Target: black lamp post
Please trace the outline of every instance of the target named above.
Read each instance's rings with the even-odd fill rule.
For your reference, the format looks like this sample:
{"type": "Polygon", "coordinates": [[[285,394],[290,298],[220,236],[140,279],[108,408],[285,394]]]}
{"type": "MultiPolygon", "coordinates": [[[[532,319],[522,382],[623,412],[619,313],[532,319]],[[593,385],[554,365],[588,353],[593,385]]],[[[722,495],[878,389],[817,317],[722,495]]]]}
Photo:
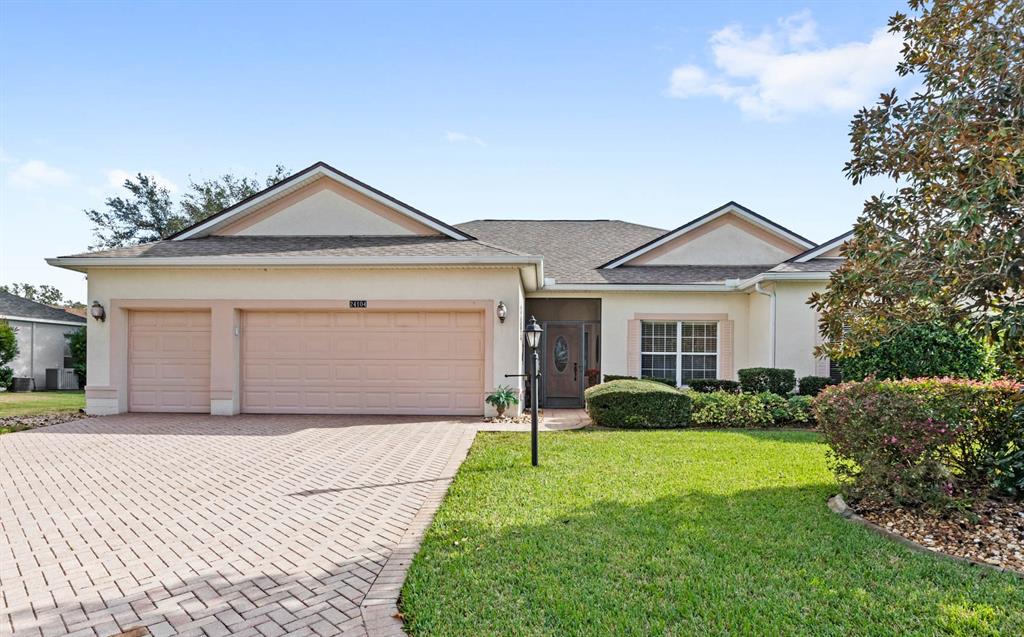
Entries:
{"type": "Polygon", "coordinates": [[[524,330],[524,334],[527,345],[532,351],[531,390],[531,462],[533,466],[538,466],[538,380],[540,375],[539,368],[539,354],[538,349],[543,331],[532,315],[524,330]]]}

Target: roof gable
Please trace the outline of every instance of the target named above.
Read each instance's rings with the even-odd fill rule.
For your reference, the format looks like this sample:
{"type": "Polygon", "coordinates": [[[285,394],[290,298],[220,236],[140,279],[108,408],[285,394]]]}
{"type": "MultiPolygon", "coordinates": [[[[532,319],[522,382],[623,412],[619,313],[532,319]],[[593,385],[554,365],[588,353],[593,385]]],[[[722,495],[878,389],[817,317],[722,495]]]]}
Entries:
{"type": "Polygon", "coordinates": [[[734,202],[730,202],[694,220],[606,263],[600,267],[610,269],[625,265],[744,265],[773,264],[783,261],[815,245],[809,240],[734,202]]]}
{"type": "Polygon", "coordinates": [[[197,238],[217,234],[353,235],[439,234],[458,240],[473,239],[469,235],[323,163],[319,162],[260,192],[172,236],[173,240],[197,238]]]}

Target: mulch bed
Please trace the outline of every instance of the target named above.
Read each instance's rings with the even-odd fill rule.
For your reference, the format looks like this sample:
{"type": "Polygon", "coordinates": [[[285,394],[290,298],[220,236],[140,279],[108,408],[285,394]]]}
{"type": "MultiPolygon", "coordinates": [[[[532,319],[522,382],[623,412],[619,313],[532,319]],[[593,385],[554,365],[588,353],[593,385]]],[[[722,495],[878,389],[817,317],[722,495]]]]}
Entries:
{"type": "Polygon", "coordinates": [[[10,428],[16,431],[21,431],[63,423],[89,417],[88,415],[80,412],[67,412],[59,413],[0,417],[0,428],[10,428]]]}
{"type": "Polygon", "coordinates": [[[859,502],[851,507],[865,519],[889,531],[936,551],[1024,573],[1024,503],[999,500],[987,500],[977,504],[968,512],[939,517],[918,510],[872,505],[865,502],[859,502]]]}
{"type": "Polygon", "coordinates": [[[531,422],[531,417],[529,413],[525,413],[515,417],[508,416],[504,416],[500,418],[496,417],[486,417],[482,420],[487,423],[527,423],[531,422]]]}

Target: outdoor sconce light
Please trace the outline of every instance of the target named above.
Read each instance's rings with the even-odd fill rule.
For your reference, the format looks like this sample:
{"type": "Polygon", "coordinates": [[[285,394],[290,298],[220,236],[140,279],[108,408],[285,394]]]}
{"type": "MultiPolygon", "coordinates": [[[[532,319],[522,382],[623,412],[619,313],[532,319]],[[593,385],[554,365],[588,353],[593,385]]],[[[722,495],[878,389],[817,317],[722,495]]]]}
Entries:
{"type": "Polygon", "coordinates": [[[506,319],[507,315],[507,308],[503,301],[499,301],[497,305],[496,312],[497,317],[500,323],[504,323],[506,319]]]}
{"type": "Polygon", "coordinates": [[[90,307],[90,315],[95,319],[101,322],[105,320],[105,310],[103,306],[97,301],[93,301],[90,307]]]}

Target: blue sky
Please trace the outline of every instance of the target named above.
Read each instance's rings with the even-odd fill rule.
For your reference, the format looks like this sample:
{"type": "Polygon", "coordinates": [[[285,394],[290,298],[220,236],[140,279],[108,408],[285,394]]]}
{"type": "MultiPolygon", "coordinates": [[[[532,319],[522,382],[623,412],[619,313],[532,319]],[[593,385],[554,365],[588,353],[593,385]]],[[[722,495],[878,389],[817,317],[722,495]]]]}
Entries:
{"type": "Polygon", "coordinates": [[[883,33],[887,18],[905,5],[895,2],[821,3],[798,2],[421,4],[261,3],[32,3],[0,2],[0,283],[19,281],[57,285],[74,299],[86,300],[84,276],[48,267],[42,258],[85,250],[93,238],[82,208],[100,207],[126,173],[155,173],[173,188],[224,172],[266,173],[278,162],[295,171],[321,159],[449,223],[481,218],[617,218],[669,229],[733,199],[819,242],[847,230],[878,183],[855,189],[842,175],[850,117],[885,88],[905,85],[893,72],[899,44],[883,33]]]}

